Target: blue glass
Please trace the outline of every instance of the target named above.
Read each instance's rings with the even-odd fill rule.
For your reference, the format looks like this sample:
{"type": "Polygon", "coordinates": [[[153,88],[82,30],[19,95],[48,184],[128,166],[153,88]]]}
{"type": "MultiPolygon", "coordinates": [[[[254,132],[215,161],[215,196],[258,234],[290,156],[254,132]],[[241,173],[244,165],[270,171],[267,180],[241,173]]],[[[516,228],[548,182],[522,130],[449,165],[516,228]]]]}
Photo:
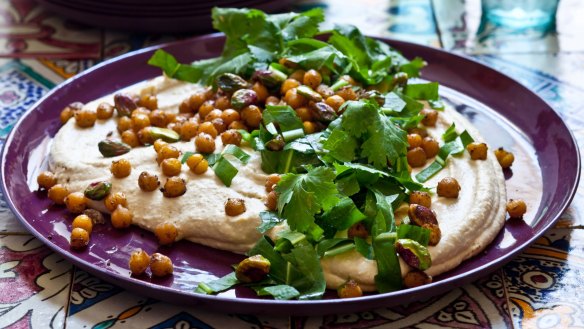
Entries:
{"type": "Polygon", "coordinates": [[[555,17],[559,0],[482,0],[483,18],[495,25],[519,29],[530,29],[535,28],[545,30],[552,28],[555,24],[555,17]]]}

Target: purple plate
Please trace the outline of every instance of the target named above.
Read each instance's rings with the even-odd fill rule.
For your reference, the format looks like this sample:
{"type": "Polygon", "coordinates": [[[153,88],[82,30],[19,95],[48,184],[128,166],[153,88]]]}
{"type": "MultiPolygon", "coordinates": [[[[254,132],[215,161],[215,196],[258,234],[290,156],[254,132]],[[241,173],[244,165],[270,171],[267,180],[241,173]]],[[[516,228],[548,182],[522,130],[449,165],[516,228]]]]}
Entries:
{"type": "Polygon", "coordinates": [[[505,75],[467,58],[429,47],[393,40],[383,40],[400,50],[408,57],[420,56],[431,64],[423,71],[424,78],[441,82],[442,95],[460,112],[471,120],[483,133],[492,147],[503,146],[516,154],[516,164],[506,174],[509,198],[524,198],[527,202],[529,210],[524,220],[509,220],[494,242],[480,255],[464,262],[456,269],[438,277],[430,285],[384,294],[373,294],[354,299],[338,300],[333,292],[328,292],[323,300],[307,301],[278,301],[256,297],[249,289],[239,288],[214,297],[192,293],[198,282],[230,272],[230,265],[239,261],[241,256],[182,241],[170,248],[159,248],[153,234],[135,227],[126,231],[113,230],[109,225],[99,225],[93,231],[89,248],[83,252],[71,251],[68,240],[72,216],[60,207],[53,207],[44,193],[37,192],[36,175],[46,167],[46,157],[53,137],[59,128],[59,113],[64,106],[75,101],[86,102],[140,81],[159,75],[160,70],[145,64],[155,49],[162,47],[184,62],[216,56],[220,53],[224,39],[219,33],[169,44],[145,49],[110,60],[85,71],[55,88],[23,115],[7,138],[1,161],[2,187],[7,203],[18,218],[36,237],[79,267],[103,279],[145,295],[175,303],[205,306],[223,312],[285,314],[317,314],[349,312],[407,303],[439,294],[483,276],[505,264],[552,226],[572,199],[579,181],[580,159],[576,143],[570,131],[550,106],[528,89],[505,75]],[[130,251],[140,247],[150,253],[158,250],[171,258],[175,266],[175,275],[165,279],[137,278],[130,276],[127,266],[130,251]]]}

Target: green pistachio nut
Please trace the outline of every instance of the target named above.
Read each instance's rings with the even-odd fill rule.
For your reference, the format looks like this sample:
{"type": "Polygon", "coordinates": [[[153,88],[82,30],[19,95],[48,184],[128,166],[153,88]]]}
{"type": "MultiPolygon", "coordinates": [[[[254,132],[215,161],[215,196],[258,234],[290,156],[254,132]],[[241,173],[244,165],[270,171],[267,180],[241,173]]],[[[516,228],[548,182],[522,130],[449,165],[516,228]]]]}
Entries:
{"type": "Polygon", "coordinates": [[[265,144],[265,146],[268,150],[273,151],[280,151],[284,148],[285,144],[285,142],[282,136],[280,135],[278,135],[276,136],[265,144]]]}
{"type": "Polygon", "coordinates": [[[105,157],[113,157],[125,154],[131,150],[130,146],[122,142],[113,141],[113,140],[106,139],[99,142],[98,147],[101,154],[105,157]]]}
{"type": "Polygon", "coordinates": [[[130,116],[133,110],[134,110],[138,107],[136,103],[133,98],[129,95],[124,93],[119,93],[114,95],[114,102],[116,110],[117,110],[118,116],[130,116]]]}
{"type": "Polygon", "coordinates": [[[274,69],[268,70],[259,70],[254,73],[254,78],[258,80],[265,86],[271,89],[279,87],[287,78],[286,74],[278,70],[274,69]]]}
{"type": "Polygon", "coordinates": [[[415,240],[407,239],[398,239],[395,244],[396,251],[406,263],[410,266],[414,268],[422,271],[427,269],[432,265],[431,257],[427,248],[422,245],[415,240]]]}
{"type": "Polygon", "coordinates": [[[321,95],[308,86],[304,85],[297,87],[297,92],[298,94],[303,96],[309,100],[310,101],[317,102],[321,102],[323,99],[321,95]]]}
{"type": "Polygon", "coordinates": [[[219,88],[225,92],[230,93],[235,92],[236,90],[249,88],[250,86],[248,82],[239,76],[231,73],[224,73],[217,77],[216,83],[219,88]]]}
{"type": "Polygon", "coordinates": [[[166,142],[171,143],[178,142],[180,139],[180,135],[175,131],[171,129],[166,128],[154,127],[149,127],[151,128],[147,131],[149,132],[151,136],[153,141],[156,141],[157,139],[161,139],[166,142]]]}
{"type": "Polygon", "coordinates": [[[336,119],[337,115],[333,108],[327,104],[323,102],[312,103],[309,108],[310,112],[317,121],[325,123],[329,123],[336,119]]]}
{"type": "Polygon", "coordinates": [[[235,273],[238,280],[245,283],[257,282],[265,279],[267,275],[270,271],[270,261],[266,258],[260,255],[255,255],[245,259],[239,263],[236,269],[235,273]]]}
{"type": "Polygon", "coordinates": [[[84,194],[86,197],[92,200],[103,200],[109,193],[111,189],[111,183],[103,181],[99,181],[101,182],[94,182],[92,183],[85,189],[84,194]]]}
{"type": "Polygon", "coordinates": [[[257,95],[254,90],[248,89],[239,89],[232,94],[231,101],[232,107],[237,110],[240,110],[250,105],[254,104],[257,100],[257,95]]]}

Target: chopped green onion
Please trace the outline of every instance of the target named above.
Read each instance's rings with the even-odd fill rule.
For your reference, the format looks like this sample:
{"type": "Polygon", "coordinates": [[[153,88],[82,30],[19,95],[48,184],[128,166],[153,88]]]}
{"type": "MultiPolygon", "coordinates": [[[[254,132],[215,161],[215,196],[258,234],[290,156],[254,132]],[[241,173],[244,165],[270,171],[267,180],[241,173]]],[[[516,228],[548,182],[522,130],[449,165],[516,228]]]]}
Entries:
{"type": "Polygon", "coordinates": [[[446,144],[447,143],[450,142],[454,140],[458,137],[458,135],[455,128],[455,123],[452,123],[450,127],[442,134],[442,138],[446,144]]]}
{"type": "Polygon", "coordinates": [[[343,79],[339,79],[331,86],[331,90],[336,92],[337,91],[342,88],[350,84],[349,83],[349,82],[343,79]]]}
{"type": "Polygon", "coordinates": [[[228,160],[223,157],[219,157],[216,163],[212,167],[217,177],[228,187],[230,186],[233,179],[236,175],[238,173],[238,169],[231,164],[228,160]]]}
{"type": "Polygon", "coordinates": [[[237,146],[232,144],[228,144],[224,149],[222,152],[222,155],[232,155],[244,164],[247,164],[251,156],[245,152],[240,148],[237,146]]]}
{"type": "Polygon", "coordinates": [[[299,128],[294,130],[284,131],[282,132],[282,136],[284,139],[284,141],[289,142],[294,140],[305,136],[305,134],[303,128],[299,128]]]}
{"type": "Polygon", "coordinates": [[[329,257],[344,253],[349,251],[355,249],[355,244],[351,243],[347,243],[330,249],[324,253],[323,257],[329,257]]]}
{"type": "Polygon", "coordinates": [[[221,292],[230,289],[234,286],[240,283],[236,277],[234,272],[232,272],[218,279],[205,283],[203,282],[199,283],[195,291],[196,293],[207,294],[212,294],[221,292]]]}
{"type": "Polygon", "coordinates": [[[268,132],[273,135],[277,135],[278,133],[278,132],[273,122],[269,122],[265,127],[268,132]]]}

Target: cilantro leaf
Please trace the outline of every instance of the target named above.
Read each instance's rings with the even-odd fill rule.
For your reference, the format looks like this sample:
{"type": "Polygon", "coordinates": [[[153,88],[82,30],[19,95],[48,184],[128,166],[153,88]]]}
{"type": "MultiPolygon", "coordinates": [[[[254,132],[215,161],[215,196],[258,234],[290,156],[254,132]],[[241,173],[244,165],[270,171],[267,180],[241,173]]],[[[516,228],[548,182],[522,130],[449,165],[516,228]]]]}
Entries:
{"type": "Polygon", "coordinates": [[[288,285],[276,285],[272,286],[260,287],[254,288],[258,296],[271,296],[275,298],[273,299],[280,300],[289,300],[300,296],[300,292],[292,286],[288,285]]]}
{"type": "Polygon", "coordinates": [[[283,219],[278,217],[276,213],[271,212],[263,211],[259,213],[259,215],[261,222],[257,229],[261,234],[265,233],[269,230],[281,223],[283,219]]]}
{"type": "Polygon", "coordinates": [[[428,83],[417,83],[407,84],[404,90],[404,94],[414,99],[419,100],[438,100],[439,96],[438,92],[439,86],[438,82],[432,82],[428,83]]]}
{"type": "Polygon", "coordinates": [[[202,75],[201,71],[195,68],[188,65],[178,63],[175,57],[170,54],[162,49],[158,49],[152,56],[148,61],[148,64],[154,66],[161,68],[164,72],[167,77],[190,82],[196,82],[200,80],[202,75]]]}

